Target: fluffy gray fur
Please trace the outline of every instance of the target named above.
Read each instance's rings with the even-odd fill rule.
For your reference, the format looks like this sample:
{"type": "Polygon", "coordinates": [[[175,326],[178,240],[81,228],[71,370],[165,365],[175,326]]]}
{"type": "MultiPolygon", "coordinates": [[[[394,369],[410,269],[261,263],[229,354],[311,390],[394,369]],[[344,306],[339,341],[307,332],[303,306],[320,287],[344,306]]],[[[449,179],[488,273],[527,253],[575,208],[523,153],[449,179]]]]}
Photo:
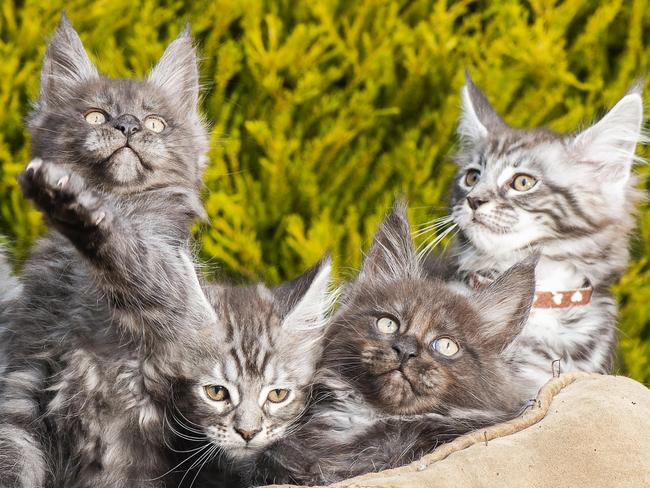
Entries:
{"type": "Polygon", "coordinates": [[[43,212],[53,231],[38,243],[21,276],[22,290],[2,316],[7,323],[7,368],[3,378],[0,405],[0,478],[4,487],[158,486],[167,454],[163,445],[163,422],[170,379],[193,360],[188,350],[200,351],[201,342],[192,332],[202,324],[214,324],[214,313],[203,296],[187,250],[190,223],[203,212],[198,195],[208,139],[195,107],[198,90],[196,52],[186,31],[170,45],[148,80],[108,79],[98,74],[68,20],[64,16],[48,47],[43,66],[40,97],[29,120],[35,159],[19,178],[24,191],[43,212]],[[146,121],[150,115],[165,123],[162,131],[151,130],[146,121]],[[90,112],[102,112],[104,120],[91,124],[85,116],[90,112]]]}
{"type": "Polygon", "coordinates": [[[529,312],[534,290],[534,259],[514,266],[487,288],[468,298],[454,291],[453,287],[429,275],[414,250],[404,208],[398,205],[380,227],[359,276],[344,293],[341,307],[328,327],[323,358],[318,371],[312,406],[296,431],[265,452],[250,469],[254,483],[326,484],[359,474],[403,465],[468,431],[516,416],[522,407],[518,382],[500,353],[519,334],[529,312]],[[452,358],[444,357],[432,349],[435,338],[454,338],[460,349],[452,358]],[[398,332],[389,335],[378,332],[378,319],[387,316],[400,323],[398,332]]]}
{"type": "Polygon", "coordinates": [[[25,289],[10,314],[11,352],[1,409],[0,479],[16,486],[129,487],[175,486],[196,478],[201,467],[220,453],[233,460],[249,458],[281,436],[302,414],[320,349],[326,315],[330,302],[328,261],[296,280],[270,291],[261,284],[241,289],[200,283],[186,249],[187,229],[196,214],[186,211],[194,194],[180,187],[169,187],[126,198],[90,190],[82,178],[55,164],[33,165],[20,177],[24,192],[47,214],[50,224],[60,232],[39,243],[22,276],[25,289]],[[200,444],[190,455],[182,455],[175,467],[172,453],[183,441],[200,444]],[[205,388],[209,386],[227,387],[230,396],[222,402],[208,398],[205,388]],[[287,389],[290,394],[280,402],[264,401],[272,389],[287,389]],[[70,252],[68,240],[79,254],[70,252]],[[176,478],[178,469],[186,474],[176,478]]]}
{"type": "MultiPolygon", "coordinates": [[[[7,327],[6,320],[7,310],[11,305],[16,297],[20,294],[21,288],[19,282],[13,275],[10,264],[3,249],[0,247],[0,377],[2,377],[6,364],[6,351],[5,353],[6,342],[3,338],[7,327]]],[[[0,383],[0,392],[2,391],[0,383]]]]}
{"type": "Polygon", "coordinates": [[[560,371],[611,372],[615,363],[617,307],[609,287],[620,277],[628,262],[628,239],[635,226],[635,206],[640,198],[631,169],[636,160],[635,147],[642,140],[643,107],[640,87],[633,88],[596,124],[582,131],[565,135],[542,129],[516,129],[507,125],[468,76],[467,83],[462,92],[463,111],[458,130],[462,145],[456,158],[459,167],[451,201],[453,224],[460,230],[452,248],[462,278],[474,272],[491,279],[531,253],[539,251],[541,256],[537,270],[537,289],[541,291],[569,290],[591,285],[595,291],[590,304],[562,309],[533,309],[522,334],[504,353],[528,382],[528,396],[533,398],[537,391],[553,374],[553,362],[560,359],[560,371]],[[517,174],[532,175],[537,181],[528,191],[517,191],[513,186],[517,174]],[[466,176],[472,171],[479,175],[476,182],[466,176]]]}

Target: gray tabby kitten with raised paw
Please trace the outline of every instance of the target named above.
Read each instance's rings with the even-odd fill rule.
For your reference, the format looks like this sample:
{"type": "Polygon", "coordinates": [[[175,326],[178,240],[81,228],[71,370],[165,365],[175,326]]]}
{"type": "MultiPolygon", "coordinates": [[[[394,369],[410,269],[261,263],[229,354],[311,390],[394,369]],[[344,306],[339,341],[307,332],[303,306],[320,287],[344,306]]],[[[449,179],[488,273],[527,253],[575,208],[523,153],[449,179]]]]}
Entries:
{"type": "Polygon", "coordinates": [[[438,445],[472,430],[518,416],[523,406],[518,383],[500,354],[519,334],[528,316],[534,293],[534,260],[515,265],[488,287],[467,297],[455,291],[454,287],[430,275],[415,252],[404,207],[398,205],[381,225],[358,277],[344,293],[341,306],[328,328],[323,356],[316,379],[312,406],[295,432],[266,451],[251,468],[254,483],[326,484],[360,474],[403,465],[434,449],[438,445]]]}
{"type": "Polygon", "coordinates": [[[177,364],[187,360],[183,346],[192,347],[191,324],[214,322],[214,314],[206,305],[187,249],[191,221],[203,213],[198,194],[208,141],[197,111],[198,73],[195,50],[187,31],[172,42],[146,81],[103,78],[89,59],[75,30],[64,16],[49,45],[43,64],[40,97],[29,120],[35,159],[19,178],[24,192],[43,211],[53,231],[38,242],[21,276],[22,292],[10,302],[1,319],[6,329],[6,370],[2,380],[0,404],[0,485],[21,487],[154,486],[166,458],[162,436],[168,379],[177,364]]]}
{"type": "Polygon", "coordinates": [[[38,286],[48,291],[49,296],[37,296],[33,283],[34,261],[25,269],[25,296],[31,300],[12,315],[14,332],[2,410],[0,479],[17,486],[114,487],[175,486],[197,478],[201,467],[223,452],[231,459],[247,459],[283,436],[304,410],[321,345],[321,340],[332,296],[329,290],[330,262],[321,263],[297,279],[270,291],[261,284],[245,288],[201,284],[182,242],[173,236],[175,226],[189,224],[184,192],[169,188],[124,202],[118,197],[89,190],[83,179],[53,164],[32,164],[20,179],[25,192],[47,215],[53,227],[70,240],[84,260],[67,270],[60,259],[55,265],[63,284],[52,283],[49,269],[38,286]],[[180,451],[181,440],[199,444],[197,448],[180,451]],[[169,447],[184,455],[176,463],[169,447]]]}
{"type": "Polygon", "coordinates": [[[535,250],[541,253],[536,275],[536,295],[530,317],[521,335],[503,354],[528,383],[528,397],[532,398],[553,373],[575,371],[606,373],[612,372],[616,348],[617,306],[609,287],[621,276],[629,260],[628,240],[635,226],[636,204],[641,198],[631,171],[637,143],[642,142],[643,107],[640,88],[632,89],[596,124],[580,132],[564,135],[544,129],[519,129],[508,126],[494,110],[469,77],[462,91],[463,111],[458,130],[462,145],[455,159],[459,167],[451,201],[451,217],[460,231],[453,247],[460,275],[476,288],[487,285],[499,274],[535,250]]]}

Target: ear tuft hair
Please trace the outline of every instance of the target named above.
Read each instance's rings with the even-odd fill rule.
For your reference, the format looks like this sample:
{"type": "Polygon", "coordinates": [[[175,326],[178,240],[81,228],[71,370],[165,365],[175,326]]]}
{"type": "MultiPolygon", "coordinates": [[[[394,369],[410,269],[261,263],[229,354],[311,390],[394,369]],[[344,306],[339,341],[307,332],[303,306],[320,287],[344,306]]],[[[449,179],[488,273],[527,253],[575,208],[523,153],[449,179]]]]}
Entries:
{"type": "Polygon", "coordinates": [[[367,256],[364,261],[359,276],[359,281],[372,280],[391,281],[403,277],[417,277],[421,275],[421,266],[412,239],[406,211],[407,207],[405,201],[397,200],[390,212],[380,225],[367,256]]]}
{"type": "Polygon", "coordinates": [[[539,253],[535,253],[507,270],[485,289],[480,291],[476,297],[476,303],[484,320],[485,326],[481,332],[486,344],[500,351],[516,338],[527,321],[535,295],[535,269],[539,260],[539,253]]]}
{"type": "Polygon", "coordinates": [[[321,335],[328,320],[330,312],[337,298],[337,293],[331,289],[331,259],[326,257],[299,277],[274,289],[273,293],[280,305],[284,317],[282,324],[283,329],[291,331],[316,331],[317,335],[321,335]]]}
{"type": "Polygon", "coordinates": [[[190,33],[190,27],[188,22],[175,40],[170,43],[149,76],[148,81],[163,89],[169,96],[174,98],[180,112],[197,116],[199,91],[199,77],[197,55],[190,33]]]}
{"type": "Polygon", "coordinates": [[[44,105],[66,101],[71,95],[71,90],[80,83],[94,79],[99,77],[98,71],[88,56],[78,34],[65,14],[62,13],[60,22],[48,45],[44,59],[41,74],[41,81],[39,102],[44,105]]]}
{"type": "Polygon", "coordinates": [[[473,82],[468,69],[465,73],[466,82],[461,91],[462,110],[457,132],[461,138],[461,142],[465,144],[474,144],[486,138],[490,132],[507,127],[505,123],[490,104],[487,98],[473,82]]]}
{"type": "Polygon", "coordinates": [[[624,188],[630,178],[632,163],[643,160],[635,155],[636,144],[648,142],[642,131],[642,127],[644,119],[642,93],[642,87],[637,83],[600,121],[575,136],[573,140],[571,149],[573,157],[577,162],[582,163],[592,164],[597,175],[611,188],[624,188]]]}

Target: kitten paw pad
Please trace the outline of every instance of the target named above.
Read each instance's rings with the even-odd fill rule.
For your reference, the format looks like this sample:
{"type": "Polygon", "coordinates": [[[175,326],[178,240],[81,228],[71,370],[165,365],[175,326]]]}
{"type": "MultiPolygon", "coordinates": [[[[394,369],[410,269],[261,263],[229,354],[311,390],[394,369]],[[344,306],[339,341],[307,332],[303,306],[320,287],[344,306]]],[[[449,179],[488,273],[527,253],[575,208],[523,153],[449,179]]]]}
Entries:
{"type": "Polygon", "coordinates": [[[106,221],[106,211],[102,208],[102,202],[98,193],[86,189],[85,181],[81,177],[58,165],[36,159],[31,162],[19,177],[19,181],[26,197],[34,201],[37,207],[45,213],[55,225],[71,227],[96,227],[101,223],[106,221]]]}

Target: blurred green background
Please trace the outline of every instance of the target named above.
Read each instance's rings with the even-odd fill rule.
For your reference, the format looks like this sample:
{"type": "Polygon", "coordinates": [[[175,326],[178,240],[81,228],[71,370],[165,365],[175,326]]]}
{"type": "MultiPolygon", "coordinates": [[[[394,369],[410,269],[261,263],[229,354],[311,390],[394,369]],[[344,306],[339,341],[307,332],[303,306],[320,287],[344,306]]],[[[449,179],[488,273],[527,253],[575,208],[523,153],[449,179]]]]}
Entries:
{"type": "MultiPolygon", "coordinates": [[[[332,249],[339,272],[345,276],[360,263],[362,252],[395,194],[407,195],[416,225],[445,213],[448,183],[454,170],[451,159],[464,68],[469,66],[475,79],[510,124],[527,127],[545,124],[559,131],[572,130],[614,104],[650,63],[650,6],[648,1],[563,1],[299,0],[143,1],[112,0],[52,2],[30,0],[0,3],[0,229],[18,264],[25,257],[31,244],[44,230],[39,215],[20,195],[15,178],[27,162],[30,142],[22,121],[38,91],[40,63],[48,40],[64,7],[99,68],[109,76],[144,76],[188,19],[200,46],[202,58],[203,111],[212,123],[211,163],[205,177],[205,204],[212,220],[197,230],[202,253],[218,274],[239,280],[262,279],[272,284],[297,274],[332,249]]],[[[638,236],[632,242],[634,261],[615,290],[621,304],[621,372],[650,384],[650,210],[646,205],[640,215],[638,236]]],[[[641,183],[645,188],[650,170],[640,166],[641,183]]]]}

